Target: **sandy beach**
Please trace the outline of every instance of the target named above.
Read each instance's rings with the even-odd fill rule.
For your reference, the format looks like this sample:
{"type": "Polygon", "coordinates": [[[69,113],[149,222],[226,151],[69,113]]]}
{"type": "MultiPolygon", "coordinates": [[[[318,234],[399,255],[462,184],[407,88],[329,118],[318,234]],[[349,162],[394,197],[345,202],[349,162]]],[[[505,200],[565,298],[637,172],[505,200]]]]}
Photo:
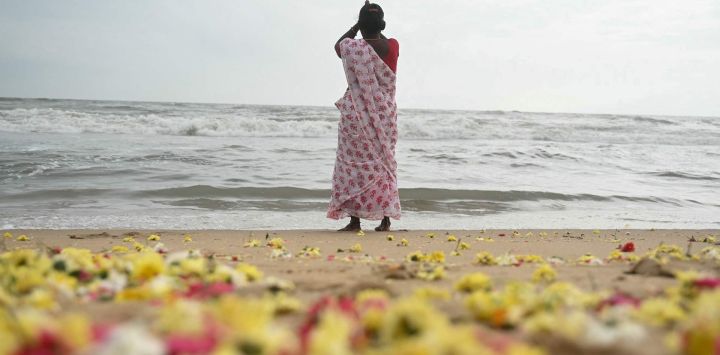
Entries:
{"type": "MultiPolygon", "coordinates": [[[[488,276],[497,290],[516,282],[538,283],[536,271],[543,264],[551,265],[555,272],[552,282],[566,282],[589,294],[620,295],[636,300],[652,299],[678,284],[677,271],[694,270],[705,277],[720,277],[719,261],[706,260],[699,256],[685,260],[665,258],[656,269],[642,270],[635,274],[628,273],[646,253],[657,253],[659,245],[676,246],[687,255],[700,255],[702,249],[713,248],[720,231],[714,230],[426,230],[356,233],[315,230],[212,230],[194,231],[172,230],[11,230],[12,237],[3,238],[5,250],[11,251],[21,248],[44,250],[75,248],[89,249],[94,253],[114,254],[119,246],[129,246],[129,241],[166,255],[191,249],[200,251],[203,257],[231,266],[243,263],[254,265],[268,278],[287,281],[293,285],[288,292],[300,305],[297,311],[279,316],[278,323],[290,329],[298,328],[306,318],[305,312],[310,305],[325,297],[353,297],[366,289],[383,290],[391,301],[410,297],[422,289],[442,290],[451,297],[435,301],[435,306],[455,324],[475,323],[473,313],[463,302],[464,296],[457,291],[457,284],[465,275],[480,272],[488,276]],[[442,251],[443,260],[431,265],[442,265],[443,271],[440,277],[422,277],[415,265],[427,263],[413,262],[411,254],[429,255],[442,251]],[[477,259],[479,253],[488,253],[496,258],[496,262],[485,265],[477,259]],[[631,243],[634,250],[618,251],[631,243]],[[508,255],[513,256],[513,261],[502,261],[508,255]],[[19,241],[19,235],[25,235],[27,240],[19,241]],[[634,259],[624,259],[630,255],[638,256],[634,259]],[[619,255],[623,260],[612,259],[619,255]]],[[[477,325],[494,333],[542,346],[554,353],[573,353],[579,349],[591,353],[673,353],[664,342],[652,339],[674,328],[648,329],[647,335],[632,343],[620,342],[602,346],[569,345],[573,341],[541,341],[516,327],[496,329],[481,321],[477,325]]],[[[87,314],[91,322],[120,323],[147,316],[148,303],[79,302],[63,302],[61,308],[87,314]]],[[[235,294],[261,298],[267,287],[263,287],[238,287],[235,294]]]]}

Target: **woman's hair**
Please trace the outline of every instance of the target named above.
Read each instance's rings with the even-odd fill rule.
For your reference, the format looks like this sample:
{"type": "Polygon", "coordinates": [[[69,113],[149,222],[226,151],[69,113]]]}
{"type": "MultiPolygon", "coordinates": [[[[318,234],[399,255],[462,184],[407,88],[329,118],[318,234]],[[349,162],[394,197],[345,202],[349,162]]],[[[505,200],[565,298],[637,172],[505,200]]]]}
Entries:
{"type": "Polygon", "coordinates": [[[385,29],[384,13],[382,9],[379,5],[374,3],[370,3],[362,7],[359,14],[358,23],[360,30],[365,33],[369,34],[373,34],[378,33],[385,29]]]}

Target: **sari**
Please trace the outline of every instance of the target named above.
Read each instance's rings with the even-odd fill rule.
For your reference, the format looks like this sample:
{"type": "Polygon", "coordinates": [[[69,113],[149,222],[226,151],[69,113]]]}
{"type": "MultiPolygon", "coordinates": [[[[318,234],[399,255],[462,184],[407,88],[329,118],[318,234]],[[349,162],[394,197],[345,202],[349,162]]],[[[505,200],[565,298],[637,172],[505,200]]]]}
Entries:
{"type": "Polygon", "coordinates": [[[344,95],[334,104],[342,114],[338,125],[338,144],[332,182],[331,200],[327,212],[327,218],[338,219],[351,216],[372,220],[379,220],[386,216],[397,220],[402,215],[397,185],[397,164],[395,158],[395,148],[398,136],[397,125],[397,107],[395,99],[396,75],[365,40],[347,38],[340,42],[340,51],[348,86],[344,95]]]}

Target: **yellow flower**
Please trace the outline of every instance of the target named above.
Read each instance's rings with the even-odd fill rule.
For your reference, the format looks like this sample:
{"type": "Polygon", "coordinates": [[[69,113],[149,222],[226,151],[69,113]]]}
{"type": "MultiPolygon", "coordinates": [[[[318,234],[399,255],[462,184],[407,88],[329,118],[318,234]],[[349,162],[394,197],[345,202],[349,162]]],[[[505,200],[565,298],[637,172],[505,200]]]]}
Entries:
{"type": "Polygon", "coordinates": [[[355,299],[356,304],[362,305],[367,302],[382,301],[389,301],[389,296],[386,290],[379,289],[364,289],[356,294],[355,299]]]}
{"type": "Polygon", "coordinates": [[[179,301],[169,303],[163,307],[159,307],[157,318],[154,320],[153,329],[157,331],[161,334],[176,334],[180,333],[186,335],[200,335],[204,329],[203,324],[205,315],[201,303],[184,300],[177,300],[179,301]]]}
{"type": "Polygon", "coordinates": [[[357,253],[362,252],[362,246],[358,243],[355,244],[348,250],[353,253],[357,253]]]}
{"type": "Polygon", "coordinates": [[[685,317],[685,313],[677,303],[664,298],[654,298],[650,299],[644,300],[639,308],[635,313],[635,317],[643,321],[648,324],[655,326],[668,326],[681,322],[685,317]]]}
{"type": "Polygon", "coordinates": [[[457,237],[454,235],[449,235],[447,239],[448,242],[455,242],[457,241],[457,237]]]}
{"type": "Polygon", "coordinates": [[[130,243],[134,243],[136,242],[134,238],[132,237],[125,237],[124,239],[123,237],[123,242],[130,243]]]}
{"type": "Polygon", "coordinates": [[[6,232],[3,234],[4,238],[12,238],[13,236],[11,232],[6,232]]]}
{"type": "Polygon", "coordinates": [[[555,270],[548,264],[542,264],[533,272],[532,277],[533,281],[537,283],[545,282],[548,283],[555,281],[557,274],[555,270]]]}
{"type": "Polygon", "coordinates": [[[459,252],[455,250],[451,252],[451,256],[459,256],[461,255],[460,252],[459,252]]]}
{"type": "Polygon", "coordinates": [[[87,316],[73,313],[61,316],[58,320],[58,324],[59,338],[66,342],[75,351],[80,351],[89,346],[92,340],[92,336],[91,323],[87,316]]]}
{"type": "Polygon", "coordinates": [[[434,233],[430,232],[432,233],[427,233],[425,236],[432,239],[433,238],[435,237],[435,233],[434,233]]]}
{"type": "Polygon", "coordinates": [[[444,263],[445,261],[445,255],[443,251],[433,251],[429,256],[428,260],[429,262],[440,263],[444,263]]]}
{"type": "Polygon", "coordinates": [[[600,230],[593,230],[593,231],[592,233],[596,235],[597,235],[601,234],[600,230]]]}
{"type": "Polygon", "coordinates": [[[365,234],[363,230],[359,230],[356,234],[358,236],[365,236],[365,234]]]}
{"type": "Polygon", "coordinates": [[[111,248],[111,252],[118,253],[125,253],[129,252],[129,249],[127,247],[120,245],[116,245],[111,248]]]}
{"type": "Polygon", "coordinates": [[[183,239],[183,242],[186,243],[192,242],[193,240],[191,236],[192,235],[186,234],[183,239]]]}
{"type": "Polygon", "coordinates": [[[354,353],[350,344],[352,325],[350,319],[336,311],[327,311],[322,315],[317,326],[312,332],[310,336],[309,353],[320,355],[350,355],[354,353]]]}
{"type": "Polygon", "coordinates": [[[403,238],[398,245],[398,246],[402,246],[405,247],[409,245],[409,243],[407,239],[403,238]]]}
{"type": "Polygon", "coordinates": [[[445,263],[445,256],[444,252],[440,251],[435,251],[429,254],[426,254],[420,251],[415,252],[411,253],[406,256],[406,260],[414,262],[420,262],[441,263],[445,263]]]}
{"type": "Polygon", "coordinates": [[[495,293],[489,292],[479,291],[471,293],[468,297],[465,298],[465,306],[476,319],[495,327],[501,327],[510,324],[508,304],[507,306],[505,300],[495,293]]]}
{"type": "Polygon", "coordinates": [[[155,234],[151,234],[147,239],[149,241],[160,241],[161,237],[155,234]]]}
{"type": "Polygon", "coordinates": [[[54,295],[48,291],[44,289],[40,288],[35,288],[29,295],[25,297],[25,300],[28,304],[37,309],[43,309],[47,310],[55,308],[57,306],[54,295]]]}
{"type": "Polygon", "coordinates": [[[465,242],[461,242],[459,245],[459,249],[462,250],[468,250],[470,249],[470,245],[469,244],[465,242]]]}
{"type": "Polygon", "coordinates": [[[284,292],[278,292],[276,293],[270,293],[266,294],[265,299],[269,301],[272,305],[275,314],[287,314],[296,312],[302,308],[302,302],[296,298],[289,296],[284,292]]]}
{"type": "Polygon", "coordinates": [[[44,273],[37,268],[26,267],[10,268],[9,278],[15,280],[14,287],[15,291],[21,294],[30,292],[34,288],[45,284],[46,280],[44,273]]]}
{"type": "Polygon", "coordinates": [[[207,271],[207,262],[205,258],[199,257],[190,257],[181,260],[179,264],[180,275],[193,275],[200,276],[204,275],[207,271]]]}
{"type": "Polygon", "coordinates": [[[276,237],[277,238],[273,238],[269,241],[268,241],[267,245],[275,249],[284,249],[284,241],[282,238],[276,237]]]}
{"type": "Polygon", "coordinates": [[[23,234],[24,235],[21,235],[17,237],[17,241],[29,241],[30,239],[30,238],[23,234]]]}
{"type": "Polygon", "coordinates": [[[121,290],[117,293],[115,297],[115,301],[119,302],[130,301],[141,301],[150,299],[152,295],[151,289],[146,285],[135,287],[128,287],[121,290]]]}
{"type": "Polygon", "coordinates": [[[454,286],[455,290],[462,292],[469,293],[476,291],[490,291],[492,287],[492,282],[490,278],[485,274],[480,272],[475,273],[467,274],[462,277],[454,286]]]}
{"type": "Polygon", "coordinates": [[[601,265],[603,264],[602,260],[588,253],[581,256],[577,259],[577,263],[579,264],[596,265],[601,265]]]}
{"type": "Polygon", "coordinates": [[[497,261],[494,256],[490,253],[486,251],[484,252],[478,253],[476,256],[476,263],[483,265],[497,265],[497,261]]]}
{"type": "Polygon", "coordinates": [[[143,244],[136,242],[134,242],[133,245],[134,249],[138,252],[141,252],[145,250],[145,246],[143,244]]]}
{"type": "Polygon", "coordinates": [[[432,281],[439,280],[445,277],[444,267],[440,265],[436,266],[432,266],[431,264],[424,264],[428,266],[424,266],[417,272],[416,276],[421,279],[428,281],[432,281]]]}
{"type": "Polygon", "coordinates": [[[396,301],[386,312],[384,323],[380,330],[380,338],[382,343],[387,344],[412,339],[420,338],[443,326],[447,325],[448,321],[446,316],[435,309],[429,304],[418,298],[406,298],[396,301]]]}
{"type": "Polygon", "coordinates": [[[532,237],[534,235],[533,232],[532,233],[531,231],[527,233],[526,236],[527,237],[532,237]]]}
{"type": "Polygon", "coordinates": [[[246,248],[251,247],[256,247],[260,246],[260,241],[256,239],[252,239],[244,244],[245,249],[246,248]]]}
{"type": "Polygon", "coordinates": [[[321,255],[320,249],[317,247],[312,247],[306,246],[296,255],[299,257],[320,257],[321,255]]]}
{"type": "Polygon", "coordinates": [[[392,235],[387,235],[387,237],[386,237],[388,241],[394,241],[394,236],[392,235]]]}
{"type": "Polygon", "coordinates": [[[441,288],[429,287],[418,287],[413,292],[413,296],[419,298],[423,300],[450,300],[450,293],[446,290],[441,288]]]}
{"type": "Polygon", "coordinates": [[[147,280],[155,277],[163,272],[165,267],[163,258],[160,254],[153,252],[144,252],[135,255],[132,265],[132,277],[138,280],[147,280]]]}

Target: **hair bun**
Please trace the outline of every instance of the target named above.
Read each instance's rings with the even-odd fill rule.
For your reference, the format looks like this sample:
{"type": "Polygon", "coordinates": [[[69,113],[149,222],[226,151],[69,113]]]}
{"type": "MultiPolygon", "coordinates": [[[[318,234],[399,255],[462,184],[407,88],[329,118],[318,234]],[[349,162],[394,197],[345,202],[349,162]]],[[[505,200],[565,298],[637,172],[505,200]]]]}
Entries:
{"type": "Polygon", "coordinates": [[[372,3],[374,4],[367,4],[362,7],[360,11],[358,20],[358,24],[361,30],[366,33],[372,34],[377,33],[385,29],[384,13],[382,9],[379,5],[372,3]]]}

